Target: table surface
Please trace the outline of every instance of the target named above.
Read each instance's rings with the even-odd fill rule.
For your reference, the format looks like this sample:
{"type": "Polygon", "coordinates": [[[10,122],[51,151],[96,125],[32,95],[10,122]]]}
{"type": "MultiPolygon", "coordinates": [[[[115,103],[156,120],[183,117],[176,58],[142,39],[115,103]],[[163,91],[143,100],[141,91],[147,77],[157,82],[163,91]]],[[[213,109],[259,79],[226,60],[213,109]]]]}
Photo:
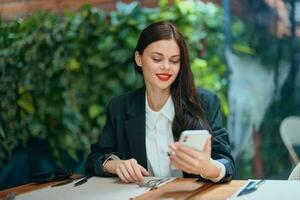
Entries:
{"type": "MultiPolygon", "coordinates": [[[[149,199],[149,198],[153,199],[166,198],[180,199],[203,200],[222,200],[226,199],[235,193],[242,185],[246,183],[246,180],[234,180],[230,182],[221,184],[204,184],[199,182],[195,182],[195,179],[176,179],[176,180],[162,186],[158,189],[150,191],[136,198],[136,200],[145,199],[149,199]]],[[[6,195],[12,192],[19,194],[37,190],[43,188],[47,187],[58,182],[50,182],[48,183],[40,184],[36,184],[32,183],[12,188],[0,191],[0,199],[5,199],[6,195]]]]}

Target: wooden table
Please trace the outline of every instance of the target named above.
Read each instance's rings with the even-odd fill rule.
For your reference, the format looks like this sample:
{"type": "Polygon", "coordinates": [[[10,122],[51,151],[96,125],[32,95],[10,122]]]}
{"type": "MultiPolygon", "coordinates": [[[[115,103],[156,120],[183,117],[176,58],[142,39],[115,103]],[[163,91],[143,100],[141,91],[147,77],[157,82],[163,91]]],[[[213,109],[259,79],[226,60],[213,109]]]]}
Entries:
{"type": "MultiPolygon", "coordinates": [[[[226,199],[235,193],[242,185],[247,182],[244,180],[234,180],[228,183],[220,184],[206,184],[202,187],[198,187],[203,183],[195,182],[195,179],[176,179],[176,180],[167,184],[162,186],[158,189],[150,191],[141,196],[136,198],[138,200],[148,198],[152,199],[167,198],[179,199],[202,200],[222,200],[226,199]],[[173,189],[172,193],[171,191],[166,192],[167,188],[171,188],[173,189]],[[187,187],[189,188],[187,191],[187,187]],[[168,186],[166,185],[171,184],[168,186]],[[180,182],[180,184],[177,183],[180,182]]],[[[32,183],[12,188],[0,191],[0,199],[4,199],[6,195],[12,192],[17,193],[15,194],[20,194],[36,190],[47,187],[47,186],[55,184],[55,182],[48,183],[40,184],[39,185],[32,183]]]]}

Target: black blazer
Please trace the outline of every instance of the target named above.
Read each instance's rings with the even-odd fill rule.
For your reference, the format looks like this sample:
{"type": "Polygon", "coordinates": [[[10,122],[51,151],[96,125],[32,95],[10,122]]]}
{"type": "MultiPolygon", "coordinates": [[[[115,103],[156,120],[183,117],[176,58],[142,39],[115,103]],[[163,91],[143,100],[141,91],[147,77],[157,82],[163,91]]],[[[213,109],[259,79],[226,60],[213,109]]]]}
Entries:
{"type": "MultiPolygon", "coordinates": [[[[100,176],[110,176],[103,171],[103,163],[112,153],[123,159],[135,158],[141,166],[147,169],[146,149],[145,140],[145,88],[142,88],[135,91],[127,93],[118,97],[112,99],[108,107],[107,120],[102,133],[96,143],[91,145],[91,152],[89,155],[85,164],[85,168],[87,173],[100,176]]],[[[201,100],[209,122],[212,132],[212,158],[224,164],[226,171],[226,175],[220,182],[230,181],[234,172],[234,161],[231,155],[231,149],[229,143],[229,138],[226,129],[222,128],[222,122],[219,99],[216,95],[204,89],[199,89],[198,94],[201,100]]],[[[201,177],[195,175],[184,173],[184,177],[201,177]]]]}

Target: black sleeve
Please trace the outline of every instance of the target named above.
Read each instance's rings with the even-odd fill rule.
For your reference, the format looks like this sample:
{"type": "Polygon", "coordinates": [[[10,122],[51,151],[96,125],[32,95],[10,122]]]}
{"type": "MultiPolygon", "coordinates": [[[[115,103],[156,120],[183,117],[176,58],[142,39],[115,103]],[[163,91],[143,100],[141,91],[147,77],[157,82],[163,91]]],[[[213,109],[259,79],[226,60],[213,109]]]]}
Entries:
{"type": "Polygon", "coordinates": [[[113,108],[114,107],[111,102],[108,108],[106,122],[101,135],[96,143],[91,145],[91,153],[89,154],[87,159],[85,163],[85,169],[88,174],[90,174],[98,176],[112,176],[112,174],[106,173],[104,171],[103,167],[103,163],[112,153],[122,159],[122,155],[120,153],[116,152],[116,134],[114,130],[113,115],[112,107],[113,108]]]}
{"type": "Polygon", "coordinates": [[[225,177],[221,180],[218,182],[224,182],[229,181],[231,180],[235,170],[235,167],[234,160],[231,154],[231,150],[229,138],[227,130],[223,128],[222,121],[222,114],[220,108],[220,104],[219,99],[215,94],[211,94],[209,95],[208,104],[208,108],[206,112],[208,119],[212,132],[212,158],[224,164],[226,170],[225,177]]]}

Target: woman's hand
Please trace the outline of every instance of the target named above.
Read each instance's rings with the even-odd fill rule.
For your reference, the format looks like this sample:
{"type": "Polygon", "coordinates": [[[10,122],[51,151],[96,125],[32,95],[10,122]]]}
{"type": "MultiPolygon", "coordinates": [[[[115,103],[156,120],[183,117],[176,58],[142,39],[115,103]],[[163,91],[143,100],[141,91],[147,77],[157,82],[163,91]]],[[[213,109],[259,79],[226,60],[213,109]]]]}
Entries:
{"type": "Polygon", "coordinates": [[[114,174],[117,174],[120,179],[124,182],[126,183],[139,182],[144,180],[144,176],[149,176],[149,173],[145,168],[138,164],[138,163],[134,158],[127,160],[110,160],[105,163],[104,167],[104,171],[107,172],[114,174]]]}
{"type": "Polygon", "coordinates": [[[193,174],[200,175],[206,178],[215,178],[219,176],[221,172],[221,170],[220,166],[216,165],[211,158],[211,135],[207,140],[204,147],[203,151],[198,151],[195,149],[179,143],[177,142],[173,144],[170,145],[171,152],[170,159],[173,165],[178,168],[188,173],[193,174]]]}

